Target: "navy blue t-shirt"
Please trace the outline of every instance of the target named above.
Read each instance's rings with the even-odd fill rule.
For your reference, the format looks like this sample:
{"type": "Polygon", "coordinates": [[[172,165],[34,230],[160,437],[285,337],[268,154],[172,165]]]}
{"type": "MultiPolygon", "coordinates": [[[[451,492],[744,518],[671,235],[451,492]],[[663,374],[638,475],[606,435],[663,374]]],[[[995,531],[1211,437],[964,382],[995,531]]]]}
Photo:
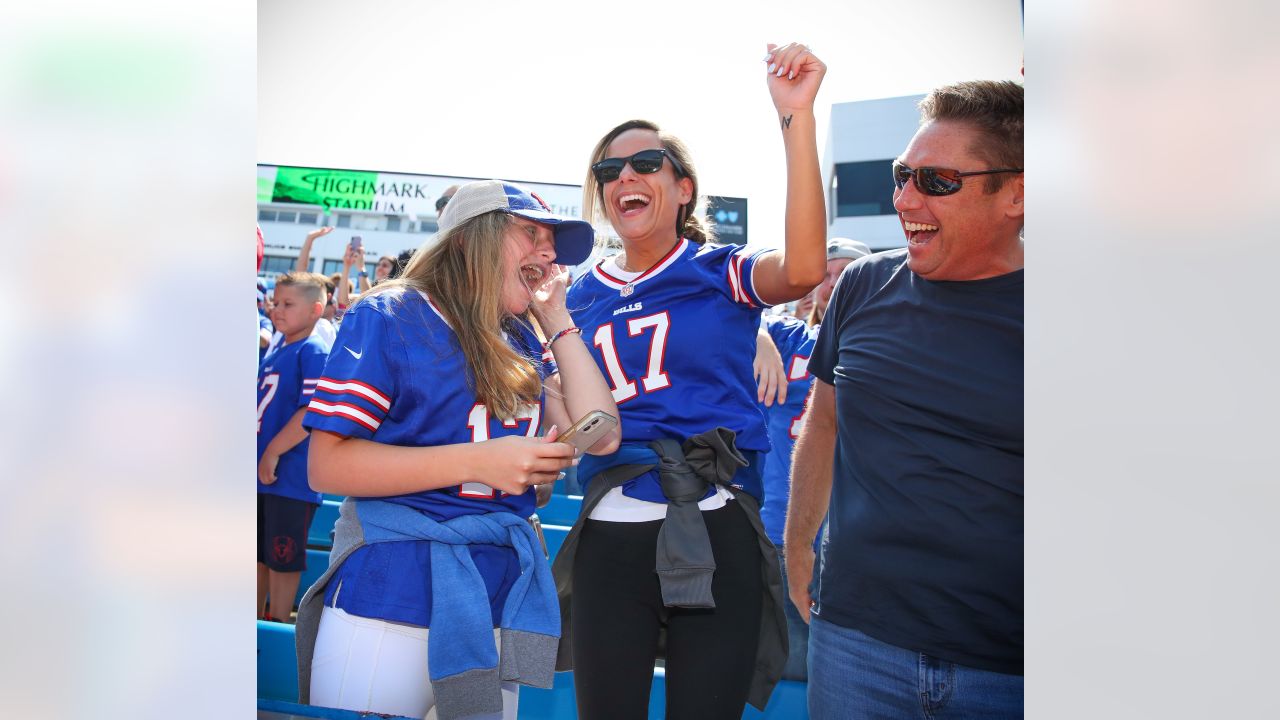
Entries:
{"type": "Polygon", "coordinates": [[[809,365],[814,377],[835,386],[839,434],[835,452],[829,535],[824,554],[816,613],[826,621],[858,630],[887,643],[979,669],[1021,675],[1023,665],[1023,270],[974,282],[933,282],[908,270],[906,249],[871,256],[849,264],[836,285],[809,365]]]}

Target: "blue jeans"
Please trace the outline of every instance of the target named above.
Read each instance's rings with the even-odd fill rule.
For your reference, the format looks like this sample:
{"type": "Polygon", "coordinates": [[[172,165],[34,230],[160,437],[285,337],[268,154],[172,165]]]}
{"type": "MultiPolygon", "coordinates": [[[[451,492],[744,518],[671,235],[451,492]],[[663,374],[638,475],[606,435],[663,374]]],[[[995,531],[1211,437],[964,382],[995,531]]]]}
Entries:
{"type": "MultiPolygon", "coordinates": [[[[784,549],[781,545],[777,547],[782,579],[782,590],[784,602],[784,613],[787,622],[789,649],[789,655],[782,672],[782,678],[786,680],[807,681],[806,661],[808,650],[809,627],[804,621],[790,598],[784,549]]],[[[812,581],[810,585],[811,595],[815,590],[812,581]]],[[[819,571],[815,564],[815,574],[819,571]]]]}
{"type": "Polygon", "coordinates": [[[881,642],[859,631],[835,625],[813,616],[810,623],[808,707],[811,720],[844,720],[917,718],[932,720],[989,720],[1023,717],[1023,676],[998,673],[966,667],[881,642]]]}

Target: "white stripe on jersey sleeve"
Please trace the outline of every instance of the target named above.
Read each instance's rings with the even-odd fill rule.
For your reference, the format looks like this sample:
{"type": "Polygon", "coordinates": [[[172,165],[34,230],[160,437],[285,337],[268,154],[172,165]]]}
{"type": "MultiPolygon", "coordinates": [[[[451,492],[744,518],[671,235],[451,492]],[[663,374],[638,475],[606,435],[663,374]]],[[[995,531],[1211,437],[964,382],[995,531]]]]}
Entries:
{"type": "Polygon", "coordinates": [[[730,283],[734,292],[735,300],[752,308],[760,307],[763,303],[755,286],[754,269],[754,262],[773,250],[753,250],[745,247],[734,252],[729,263],[728,272],[730,283]],[[743,268],[754,255],[753,270],[749,278],[749,287],[743,276],[743,268]]]}
{"type": "Polygon", "coordinates": [[[328,416],[343,416],[355,421],[372,431],[376,431],[381,422],[358,407],[344,403],[328,403],[318,399],[311,399],[307,409],[328,416]]]}
{"type": "MultiPolygon", "coordinates": [[[[745,283],[743,289],[745,294],[749,297],[753,296],[759,299],[759,293],[755,285],[754,271],[754,262],[757,262],[765,255],[771,252],[775,252],[772,250],[754,251],[756,258],[753,263],[753,271],[750,278],[750,293],[746,293],[747,289],[745,283]]],[[[758,306],[753,300],[752,305],[753,307],[758,306]]],[[[744,256],[744,264],[746,259],[744,256]]]]}
{"type": "Polygon", "coordinates": [[[390,399],[372,387],[354,380],[344,381],[337,381],[327,378],[320,378],[317,383],[317,388],[336,394],[346,393],[359,395],[369,400],[380,407],[385,411],[390,409],[390,399]]]}
{"type": "Polygon", "coordinates": [[[741,275],[741,270],[742,258],[735,253],[730,259],[728,265],[728,278],[733,294],[734,300],[739,303],[751,305],[751,301],[746,295],[742,288],[741,275]]]}

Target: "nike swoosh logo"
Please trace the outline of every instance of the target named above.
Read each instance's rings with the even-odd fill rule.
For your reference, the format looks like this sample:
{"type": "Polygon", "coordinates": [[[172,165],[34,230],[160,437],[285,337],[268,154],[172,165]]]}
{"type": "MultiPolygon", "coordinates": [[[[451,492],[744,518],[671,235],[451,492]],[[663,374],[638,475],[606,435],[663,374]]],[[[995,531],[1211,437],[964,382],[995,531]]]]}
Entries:
{"type": "Polygon", "coordinates": [[[344,346],[344,347],[356,360],[360,359],[362,355],[362,351],[358,353],[352,350],[348,347],[344,346]]]}

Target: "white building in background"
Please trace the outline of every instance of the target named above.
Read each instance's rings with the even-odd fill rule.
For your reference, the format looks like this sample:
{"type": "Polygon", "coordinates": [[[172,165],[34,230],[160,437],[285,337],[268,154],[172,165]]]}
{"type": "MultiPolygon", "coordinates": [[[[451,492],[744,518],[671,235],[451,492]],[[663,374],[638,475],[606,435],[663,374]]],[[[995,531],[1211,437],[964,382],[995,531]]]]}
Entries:
{"type": "MultiPolygon", "coordinates": [[[[272,284],[276,275],[295,269],[305,235],[321,226],[334,225],[335,230],[313,242],[308,269],[328,276],[342,271],[342,258],[352,237],[360,235],[365,253],[365,267],[371,282],[378,259],[420,247],[434,236],[438,229],[435,202],[449,186],[464,184],[480,178],[258,164],[257,169],[258,223],[264,234],[265,254],[259,274],[272,284]]],[[[709,196],[702,208],[710,222],[715,224],[723,242],[744,244],[747,240],[748,202],[745,198],[709,196]]],[[[581,217],[582,186],[512,180],[541,198],[556,214],[581,217]]],[[[589,259],[572,270],[575,277],[597,259],[617,253],[621,243],[607,224],[596,227],[604,239],[589,259]]],[[[352,268],[353,279],[360,269],[352,268]]]]}
{"type": "MultiPolygon", "coordinates": [[[[294,269],[304,239],[308,233],[324,225],[336,226],[334,231],[314,241],[308,270],[328,275],[342,271],[342,257],[353,235],[361,236],[365,254],[365,268],[372,280],[378,258],[423,246],[438,230],[435,202],[449,186],[464,184],[479,178],[283,166],[258,164],[257,169],[258,223],[264,234],[265,254],[259,275],[274,281],[276,275],[294,269]]],[[[582,186],[513,180],[543,199],[557,214],[580,216],[582,186]]]]}
{"type": "Polygon", "coordinates": [[[829,226],[828,237],[845,237],[865,242],[873,251],[905,247],[905,238],[892,204],[893,186],[891,171],[892,162],[903,151],[918,127],[919,115],[917,104],[924,95],[900,97],[834,104],[822,168],[827,190],[829,226]]]}

